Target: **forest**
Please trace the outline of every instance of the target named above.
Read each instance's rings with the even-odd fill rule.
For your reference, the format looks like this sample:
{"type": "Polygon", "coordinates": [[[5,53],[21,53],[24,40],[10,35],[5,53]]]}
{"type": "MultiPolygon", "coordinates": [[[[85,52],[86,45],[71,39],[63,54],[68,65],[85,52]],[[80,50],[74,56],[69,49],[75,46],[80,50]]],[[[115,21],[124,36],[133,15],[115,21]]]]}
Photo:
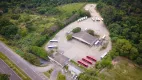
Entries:
{"type": "MultiPolygon", "coordinates": [[[[100,73],[99,75],[99,71],[106,67],[110,69],[107,70],[111,70],[111,67],[113,70],[113,67],[111,61],[118,56],[122,56],[133,61],[135,63],[141,66],[142,64],[142,31],[141,33],[142,29],[142,1],[138,0],[131,0],[133,1],[127,0],[100,0],[99,2],[98,0],[97,8],[98,12],[100,12],[102,17],[104,18],[104,22],[110,33],[110,35],[112,42],[112,49],[106,57],[101,61],[96,64],[95,68],[93,68],[84,73],[83,73],[79,76],[79,80],[88,80],[86,79],[93,80],[97,80],[101,78],[103,80],[108,80],[112,79],[112,77],[108,79],[109,78],[106,78],[108,75],[101,77],[102,74],[100,73]]],[[[120,75],[117,74],[114,79],[118,80],[122,80],[124,79],[123,76],[125,75],[121,75],[121,77],[116,77],[120,75]]],[[[117,72],[120,70],[116,69],[115,72],[117,72]]],[[[140,79],[140,77],[136,78],[139,79],[140,79]]],[[[142,69],[138,70],[141,71],[141,70],[142,69]]],[[[112,72],[111,75],[113,75],[112,72]]],[[[131,80],[133,80],[132,77],[131,80]]],[[[114,71],[113,73],[115,74],[114,71]]],[[[125,78],[127,79],[126,76],[125,78]]],[[[134,73],[133,71],[132,73],[134,73]]],[[[134,74],[133,75],[134,77],[134,74]]]]}
{"type": "Polygon", "coordinates": [[[142,2],[138,0],[128,1],[130,0],[102,0],[102,2],[99,2],[97,6],[98,11],[100,12],[102,16],[105,20],[104,21],[106,25],[110,32],[110,34],[113,44],[113,50],[109,53],[115,56],[119,56],[118,55],[126,57],[132,60],[140,65],[142,65],[142,47],[141,49],[142,43],[142,31],[141,33],[142,27],[142,6],[141,4],[142,2]]]}

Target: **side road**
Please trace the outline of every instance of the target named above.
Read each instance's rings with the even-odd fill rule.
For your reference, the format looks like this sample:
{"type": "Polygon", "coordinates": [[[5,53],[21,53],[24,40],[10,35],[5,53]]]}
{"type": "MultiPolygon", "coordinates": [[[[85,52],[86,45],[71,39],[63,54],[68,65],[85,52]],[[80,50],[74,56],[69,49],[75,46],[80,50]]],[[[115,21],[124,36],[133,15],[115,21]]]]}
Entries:
{"type": "Polygon", "coordinates": [[[8,58],[12,61],[22,70],[33,80],[48,80],[48,78],[41,72],[47,71],[53,67],[53,65],[51,65],[44,67],[39,67],[32,65],[26,61],[18,55],[7,46],[2,42],[0,40],[0,52],[4,53],[8,58]]]}

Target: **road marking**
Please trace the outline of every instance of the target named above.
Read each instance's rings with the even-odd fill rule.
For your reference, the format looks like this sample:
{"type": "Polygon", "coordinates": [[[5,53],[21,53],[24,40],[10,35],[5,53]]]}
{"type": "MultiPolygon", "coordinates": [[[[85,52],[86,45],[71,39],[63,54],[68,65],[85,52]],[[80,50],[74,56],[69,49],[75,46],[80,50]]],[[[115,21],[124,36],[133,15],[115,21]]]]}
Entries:
{"type": "Polygon", "coordinates": [[[0,67],[0,69],[4,74],[4,72],[0,67]]]}

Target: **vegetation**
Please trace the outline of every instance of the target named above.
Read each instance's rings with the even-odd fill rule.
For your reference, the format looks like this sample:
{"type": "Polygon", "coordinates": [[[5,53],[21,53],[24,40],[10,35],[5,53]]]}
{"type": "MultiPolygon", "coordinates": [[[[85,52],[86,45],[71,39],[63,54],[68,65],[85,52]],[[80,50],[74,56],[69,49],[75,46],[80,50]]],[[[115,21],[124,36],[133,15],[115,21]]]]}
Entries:
{"type": "Polygon", "coordinates": [[[82,73],[78,76],[78,80],[98,80],[96,77],[98,73],[95,69],[90,69],[86,71],[87,72],[82,73]]]}
{"type": "Polygon", "coordinates": [[[10,76],[6,74],[0,74],[0,80],[9,80],[9,78],[10,76]]]}
{"type": "MultiPolygon", "coordinates": [[[[76,13],[79,13],[79,9],[80,9],[86,4],[84,3],[74,3],[72,4],[68,4],[57,7],[58,8],[62,15],[60,16],[61,20],[63,18],[70,18],[68,17],[71,16],[76,13]]],[[[83,11],[82,13],[84,13],[83,11]]],[[[64,19],[64,20],[65,20],[66,19],[64,19]]]]}
{"type": "MultiPolygon", "coordinates": [[[[121,63],[120,62],[120,66],[113,66],[112,68],[111,60],[115,58],[117,56],[123,56],[135,62],[140,65],[142,65],[142,48],[140,47],[142,42],[141,32],[142,28],[141,29],[142,23],[141,25],[142,20],[141,15],[142,10],[142,6],[140,5],[142,2],[138,0],[131,1],[131,2],[128,0],[123,1],[119,0],[100,0],[97,5],[97,9],[101,14],[104,19],[104,23],[105,23],[107,27],[110,32],[110,34],[112,41],[112,49],[106,57],[101,61],[96,63],[96,68],[100,70],[106,67],[108,67],[107,68],[106,72],[102,72],[103,74],[101,75],[101,73],[98,75],[92,74],[90,74],[96,71],[94,71],[86,72],[80,75],[79,80],[87,80],[85,79],[93,80],[97,80],[101,76],[101,79],[99,80],[113,80],[111,79],[119,80],[123,80],[127,79],[134,80],[134,79],[141,80],[141,77],[136,75],[138,70],[127,67],[128,65],[128,61],[127,63],[126,61],[127,65],[121,63]],[[125,71],[123,70],[129,70],[125,72],[127,73],[121,73],[125,71]],[[133,78],[132,78],[131,75],[134,76],[138,76],[133,78]],[[129,74],[130,72],[130,76],[129,74]],[[98,77],[96,76],[100,76],[98,77]],[[122,67],[121,65],[122,64],[122,67]],[[126,66],[126,69],[125,67],[126,66]],[[132,71],[133,70],[135,71],[132,71]],[[129,77],[126,77],[127,76],[129,77]]],[[[141,72],[141,69],[137,69],[140,70],[141,72]]]]}
{"type": "Polygon", "coordinates": [[[79,1],[75,1],[65,0],[67,1],[59,0],[55,0],[51,1],[47,0],[31,0],[19,1],[15,0],[13,1],[5,0],[1,0],[0,3],[0,8],[1,6],[0,12],[1,16],[0,17],[0,40],[4,41],[6,43],[16,51],[20,56],[25,58],[26,60],[35,65],[40,65],[39,62],[39,58],[43,58],[43,59],[47,58],[48,55],[40,53],[33,52],[31,47],[34,46],[41,47],[50,39],[61,29],[71,22],[72,22],[77,19],[80,15],[81,14],[87,14],[84,12],[79,12],[85,4],[86,3],[76,3],[68,4],[66,3],[77,2],[79,1]],[[34,55],[30,54],[33,53],[34,55]]]}
{"type": "Polygon", "coordinates": [[[131,2],[127,0],[123,2],[123,1],[106,0],[102,0],[102,1],[98,3],[97,8],[98,10],[101,14],[104,19],[105,25],[106,23],[108,30],[109,28],[111,39],[112,37],[113,44],[113,48],[114,48],[111,54],[119,53],[118,54],[118,55],[126,57],[132,60],[140,65],[142,65],[142,52],[140,46],[142,46],[141,43],[141,29],[142,29],[141,27],[142,23],[141,25],[142,20],[140,12],[141,14],[142,10],[142,6],[139,5],[142,3],[142,2],[138,0],[133,1],[131,2]],[[110,14],[112,15],[109,15],[110,14]]]}
{"type": "Polygon", "coordinates": [[[78,78],[78,80],[88,80],[86,79],[91,80],[128,80],[126,79],[133,80],[141,80],[142,78],[141,73],[142,75],[142,69],[134,63],[128,60],[128,59],[118,57],[114,60],[112,60],[116,62],[113,63],[114,66],[110,68],[104,68],[101,72],[100,74],[99,71],[97,69],[93,68],[85,72],[80,74],[78,78]]]}
{"type": "Polygon", "coordinates": [[[94,32],[94,30],[88,29],[87,32],[88,33],[93,36],[95,35],[94,32]]]}
{"type": "Polygon", "coordinates": [[[104,41],[100,49],[101,50],[103,50],[107,48],[109,42],[107,40],[105,43],[104,41]]]}
{"type": "Polygon", "coordinates": [[[114,65],[115,66],[110,69],[105,69],[101,72],[103,73],[98,74],[99,78],[102,80],[111,80],[115,79],[116,80],[128,80],[126,79],[133,80],[141,80],[142,78],[141,73],[142,75],[142,69],[135,64],[128,60],[123,58],[120,58],[119,62],[118,60],[117,60],[114,65]]]}
{"type": "Polygon", "coordinates": [[[4,54],[0,53],[0,59],[1,59],[12,69],[16,72],[18,76],[21,76],[19,77],[23,79],[21,80],[32,80],[27,76],[29,75],[27,75],[17,66],[11,61],[10,62],[9,58],[7,58],[4,54]]]}
{"type": "Polygon", "coordinates": [[[77,33],[81,31],[81,28],[79,27],[77,27],[72,30],[73,33],[77,33]]]}
{"type": "Polygon", "coordinates": [[[47,53],[43,48],[35,46],[32,46],[30,50],[30,52],[46,60],[48,59],[48,54],[47,53]]]}
{"type": "Polygon", "coordinates": [[[72,35],[70,34],[69,33],[66,37],[68,41],[72,39],[72,35]]]}
{"type": "Polygon", "coordinates": [[[25,57],[23,58],[32,64],[39,66],[40,65],[40,61],[39,58],[38,58],[34,55],[30,53],[25,53],[23,57],[25,57]]]}
{"type": "Polygon", "coordinates": [[[52,73],[53,69],[48,70],[50,71],[44,72],[44,74],[48,77],[50,77],[51,73],[52,73]]]}
{"type": "Polygon", "coordinates": [[[66,76],[64,75],[60,72],[59,71],[57,78],[57,80],[66,80],[66,76]]]}

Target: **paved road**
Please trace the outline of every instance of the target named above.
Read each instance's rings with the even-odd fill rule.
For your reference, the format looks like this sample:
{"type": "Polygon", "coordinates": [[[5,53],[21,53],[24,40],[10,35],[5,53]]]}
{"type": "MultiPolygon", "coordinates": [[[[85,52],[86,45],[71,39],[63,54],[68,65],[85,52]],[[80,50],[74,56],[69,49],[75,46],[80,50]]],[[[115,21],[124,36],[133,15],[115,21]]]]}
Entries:
{"type": "Polygon", "coordinates": [[[0,59],[0,73],[5,74],[11,75],[10,76],[10,80],[22,80],[10,67],[3,61],[0,59]]]}
{"type": "Polygon", "coordinates": [[[56,80],[59,72],[60,71],[55,68],[52,72],[50,78],[50,80],[56,80]]]}
{"type": "Polygon", "coordinates": [[[12,61],[20,68],[22,69],[20,70],[22,70],[33,80],[48,80],[48,78],[44,75],[42,74],[44,73],[41,73],[32,69],[33,67],[22,58],[14,52],[4,44],[5,43],[0,42],[0,52],[4,53],[8,58],[12,61]]]}

